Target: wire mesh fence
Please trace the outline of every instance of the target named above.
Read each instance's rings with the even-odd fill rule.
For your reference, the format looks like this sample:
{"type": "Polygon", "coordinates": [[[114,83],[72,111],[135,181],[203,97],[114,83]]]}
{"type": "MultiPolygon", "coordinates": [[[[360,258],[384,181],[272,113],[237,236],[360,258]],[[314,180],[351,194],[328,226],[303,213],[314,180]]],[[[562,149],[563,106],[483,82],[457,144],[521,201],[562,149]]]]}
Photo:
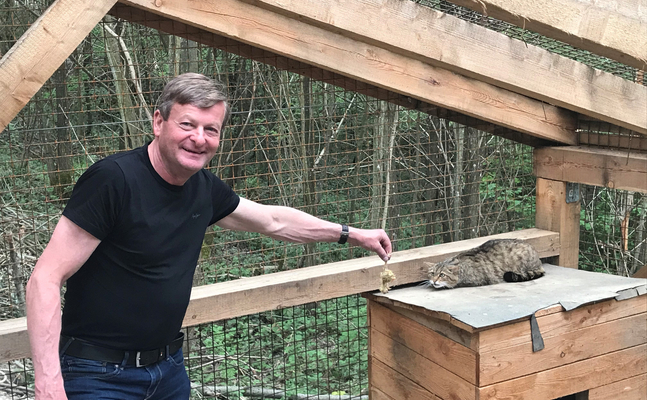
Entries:
{"type": "MultiPolygon", "coordinates": [[[[215,159],[207,166],[241,196],[262,203],[295,207],[328,220],[365,228],[386,228],[396,251],[534,227],[535,179],[532,175],[532,148],[459,124],[275,67],[278,60],[240,57],[241,49],[222,50],[107,15],[0,136],[0,317],[8,319],[24,316],[24,284],[44,247],[79,176],[89,165],[106,156],[143,145],[151,139],[150,118],[159,93],[169,78],[189,70],[216,78],[226,84],[234,111],[215,159]]],[[[186,328],[186,366],[193,385],[193,398],[360,399],[367,395],[367,338],[365,300],[360,296],[350,296],[186,328]]],[[[254,234],[211,228],[206,233],[193,284],[208,284],[365,256],[365,250],[333,244],[288,244],[254,234]]],[[[623,274],[645,262],[644,236],[645,199],[636,194],[619,207],[612,191],[586,188],[583,192],[582,259],[587,268],[623,274]],[[621,228],[601,236],[600,215],[617,223],[620,215],[630,215],[626,243],[621,228]],[[618,253],[598,243],[628,244],[631,259],[619,268],[618,253]],[[588,222],[596,234],[589,237],[588,222]]],[[[49,3],[6,1],[1,11],[0,50],[4,54],[49,3]]],[[[0,398],[33,398],[33,374],[29,359],[12,361],[0,368],[0,398]]]]}

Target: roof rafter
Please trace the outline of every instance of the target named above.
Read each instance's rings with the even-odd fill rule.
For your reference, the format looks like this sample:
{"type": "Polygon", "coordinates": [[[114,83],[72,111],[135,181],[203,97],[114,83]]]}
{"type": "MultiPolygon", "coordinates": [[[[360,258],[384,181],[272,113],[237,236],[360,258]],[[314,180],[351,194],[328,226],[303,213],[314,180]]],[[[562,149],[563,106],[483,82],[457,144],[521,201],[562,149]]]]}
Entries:
{"type": "Polygon", "coordinates": [[[277,54],[269,51],[206,31],[168,18],[153,14],[148,11],[118,3],[108,12],[113,16],[139,24],[170,34],[174,35],[256,61],[271,65],[279,69],[295,73],[351,91],[378,99],[387,101],[405,108],[419,111],[499,136],[534,147],[553,146],[554,141],[544,139],[479,119],[445,108],[437,106],[363,82],[295,60],[277,54]]]}
{"type": "Polygon", "coordinates": [[[642,0],[535,0],[531,1],[519,0],[450,0],[455,4],[466,7],[489,16],[564,42],[576,47],[617,61],[641,70],[647,70],[647,4],[642,0]]]}
{"type": "Polygon", "coordinates": [[[157,6],[145,0],[123,0],[119,3],[133,6],[246,44],[250,44],[296,60],[426,102],[444,107],[464,114],[538,137],[560,143],[575,144],[577,139],[574,130],[574,115],[567,111],[447,70],[380,47],[356,40],[238,0],[198,1],[166,0],[157,6]]]}
{"type": "Polygon", "coordinates": [[[56,0],[30,27],[0,61],[0,130],[2,132],[12,120],[99,22],[116,2],[116,0],[56,0]]]}
{"type": "MultiPolygon", "coordinates": [[[[642,133],[647,135],[647,88],[608,73],[595,70],[581,63],[455,17],[410,1],[394,0],[354,0],[341,3],[334,0],[241,0],[273,12],[284,15],[295,21],[305,21],[329,32],[356,39],[490,84],[642,133]]],[[[193,7],[206,8],[210,0],[192,2],[193,7]]],[[[639,32],[623,32],[629,38],[634,38],[639,32]]]]}

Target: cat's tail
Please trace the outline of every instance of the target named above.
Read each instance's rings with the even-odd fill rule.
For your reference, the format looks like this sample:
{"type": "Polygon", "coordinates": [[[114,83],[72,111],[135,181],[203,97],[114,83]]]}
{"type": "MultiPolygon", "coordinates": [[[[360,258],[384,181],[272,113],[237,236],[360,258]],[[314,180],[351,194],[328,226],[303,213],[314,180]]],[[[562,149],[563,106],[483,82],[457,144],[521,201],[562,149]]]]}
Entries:
{"type": "Polygon", "coordinates": [[[510,271],[504,273],[504,281],[509,282],[520,282],[527,281],[535,279],[542,277],[545,273],[544,269],[540,266],[539,268],[533,270],[529,270],[522,274],[520,274],[510,271]]]}

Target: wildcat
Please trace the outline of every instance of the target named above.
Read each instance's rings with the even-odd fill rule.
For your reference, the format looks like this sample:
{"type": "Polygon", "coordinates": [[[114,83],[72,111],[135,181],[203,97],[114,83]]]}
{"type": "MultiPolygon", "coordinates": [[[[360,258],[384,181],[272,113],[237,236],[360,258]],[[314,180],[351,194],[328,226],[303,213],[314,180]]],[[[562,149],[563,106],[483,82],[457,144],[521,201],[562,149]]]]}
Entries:
{"type": "Polygon", "coordinates": [[[426,287],[431,286],[435,288],[452,288],[464,286],[479,286],[505,282],[518,282],[538,278],[544,275],[544,269],[537,253],[532,246],[523,240],[515,239],[496,239],[488,241],[476,248],[460,253],[437,264],[425,263],[429,268],[428,273],[429,280],[423,283],[426,287]]]}

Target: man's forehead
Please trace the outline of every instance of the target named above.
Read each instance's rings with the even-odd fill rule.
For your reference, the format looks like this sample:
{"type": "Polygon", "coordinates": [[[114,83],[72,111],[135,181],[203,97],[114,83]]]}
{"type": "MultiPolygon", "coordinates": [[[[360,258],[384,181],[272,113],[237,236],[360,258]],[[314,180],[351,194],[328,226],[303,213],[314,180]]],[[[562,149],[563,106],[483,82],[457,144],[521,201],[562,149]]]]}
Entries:
{"type": "Polygon", "coordinates": [[[181,118],[185,117],[192,118],[203,118],[209,116],[213,117],[213,122],[220,126],[224,118],[224,103],[220,102],[210,107],[203,108],[190,104],[186,104],[174,103],[171,109],[171,114],[176,118],[181,118]]]}

